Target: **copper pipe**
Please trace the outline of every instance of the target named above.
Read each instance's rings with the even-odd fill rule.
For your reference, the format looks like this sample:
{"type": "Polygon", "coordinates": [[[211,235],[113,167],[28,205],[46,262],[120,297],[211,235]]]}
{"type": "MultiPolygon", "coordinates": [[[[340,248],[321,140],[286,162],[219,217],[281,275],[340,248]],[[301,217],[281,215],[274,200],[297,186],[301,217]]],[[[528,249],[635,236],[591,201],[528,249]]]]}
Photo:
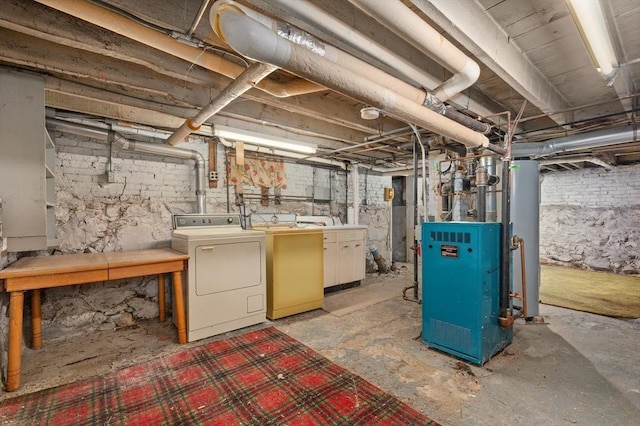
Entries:
{"type": "Polygon", "coordinates": [[[526,274],[525,251],[525,244],[524,239],[518,236],[514,236],[513,241],[514,245],[516,245],[520,248],[521,266],[522,293],[522,298],[523,306],[522,313],[525,320],[528,316],[527,311],[526,274]]]}

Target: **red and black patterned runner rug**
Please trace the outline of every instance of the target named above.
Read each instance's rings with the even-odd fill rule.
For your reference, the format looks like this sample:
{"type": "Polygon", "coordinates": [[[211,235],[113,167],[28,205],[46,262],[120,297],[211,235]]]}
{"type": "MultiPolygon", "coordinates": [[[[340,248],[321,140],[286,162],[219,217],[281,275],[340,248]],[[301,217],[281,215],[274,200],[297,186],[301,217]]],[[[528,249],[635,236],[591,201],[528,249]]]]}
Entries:
{"type": "Polygon", "coordinates": [[[126,425],[400,425],[438,425],[434,421],[356,375],[338,366],[291,337],[271,327],[197,347],[100,377],[92,378],[4,401],[0,405],[0,424],[71,425],[75,424],[126,425]]]}

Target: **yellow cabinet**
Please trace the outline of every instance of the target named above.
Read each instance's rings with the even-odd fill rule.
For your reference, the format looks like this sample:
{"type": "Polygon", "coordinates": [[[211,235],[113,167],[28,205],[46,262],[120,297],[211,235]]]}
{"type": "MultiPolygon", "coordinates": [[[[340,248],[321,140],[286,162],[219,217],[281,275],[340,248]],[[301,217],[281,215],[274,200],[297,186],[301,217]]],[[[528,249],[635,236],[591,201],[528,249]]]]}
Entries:
{"type": "Polygon", "coordinates": [[[267,317],[272,320],[320,308],[323,304],[324,294],[323,288],[324,278],[323,230],[319,229],[312,229],[279,227],[261,228],[255,228],[266,232],[267,313],[267,317]]]}

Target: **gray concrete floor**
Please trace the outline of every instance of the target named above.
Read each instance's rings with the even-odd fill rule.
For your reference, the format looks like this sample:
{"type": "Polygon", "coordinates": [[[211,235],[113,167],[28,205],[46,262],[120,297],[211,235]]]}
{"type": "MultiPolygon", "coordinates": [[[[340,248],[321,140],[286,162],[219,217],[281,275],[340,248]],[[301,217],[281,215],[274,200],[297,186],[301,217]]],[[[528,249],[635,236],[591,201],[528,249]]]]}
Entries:
{"type": "MultiPolygon", "coordinates": [[[[421,305],[401,299],[401,290],[412,282],[412,269],[402,268],[388,275],[369,275],[360,287],[329,294],[325,299],[325,310],[317,310],[257,326],[274,325],[333,361],[362,377],[440,422],[449,425],[640,425],[640,320],[627,321],[542,305],[543,324],[526,324],[521,319],[516,323],[513,343],[481,368],[426,347],[418,337],[421,331],[421,305]]],[[[131,364],[185,349],[175,343],[175,333],[171,325],[146,320],[131,328],[115,330],[107,327],[87,333],[61,334],[44,328],[45,346],[40,350],[23,349],[22,387],[14,393],[0,392],[0,400],[94,375],[107,373],[131,364]]],[[[225,338],[244,330],[210,339],[225,338]]],[[[207,340],[186,345],[198,346],[207,340]]]]}

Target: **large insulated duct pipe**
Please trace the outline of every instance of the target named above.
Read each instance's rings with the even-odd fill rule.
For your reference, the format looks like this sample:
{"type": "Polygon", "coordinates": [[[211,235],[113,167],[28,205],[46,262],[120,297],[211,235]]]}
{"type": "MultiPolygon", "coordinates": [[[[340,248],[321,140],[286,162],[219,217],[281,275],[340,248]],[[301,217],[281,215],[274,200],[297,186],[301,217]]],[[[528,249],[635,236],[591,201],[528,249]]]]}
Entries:
{"type": "Polygon", "coordinates": [[[477,80],[480,74],[480,69],[477,63],[471,59],[445,38],[436,30],[428,25],[415,13],[399,0],[374,1],[366,0],[348,0],[355,6],[381,23],[409,43],[438,62],[455,74],[432,92],[443,102],[469,87],[477,80]]]}
{"type": "Polygon", "coordinates": [[[499,147],[492,146],[486,137],[446,118],[426,108],[416,101],[425,94],[419,89],[415,89],[415,96],[411,99],[397,95],[394,91],[382,86],[376,82],[363,77],[356,72],[295,44],[279,36],[269,29],[246,15],[231,8],[221,8],[212,14],[212,25],[220,37],[226,40],[233,49],[247,57],[277,66],[380,109],[405,121],[410,122],[459,142],[469,147],[485,147],[505,152],[499,147]]]}
{"type": "MultiPolygon", "coordinates": [[[[307,1],[299,0],[269,0],[270,3],[309,23],[327,34],[331,35],[346,44],[376,59],[401,74],[417,86],[428,88],[434,88],[442,85],[442,81],[427,73],[422,69],[401,56],[354,30],[353,27],[338,19],[321,8],[307,1]]],[[[460,92],[456,95],[450,95],[458,105],[463,105],[483,116],[493,116],[497,112],[487,109],[460,92]]],[[[413,31],[421,31],[427,24],[422,21],[419,27],[409,29],[413,31]]],[[[455,120],[455,117],[451,117],[447,111],[447,116],[455,120]]],[[[388,7],[389,11],[393,10],[395,14],[395,9],[388,7]]]]}
{"type": "MultiPolygon", "coordinates": [[[[233,79],[239,76],[245,68],[205,49],[195,48],[180,42],[168,35],[137,23],[117,13],[104,8],[85,0],[35,0],[42,4],[134,40],[184,60],[233,79]]],[[[301,79],[296,79],[288,82],[281,82],[273,80],[264,80],[255,86],[275,97],[287,97],[327,90],[312,82],[301,79]]]]}
{"type": "MultiPolygon", "coordinates": [[[[372,65],[330,45],[325,44],[311,35],[297,28],[285,23],[280,22],[265,16],[232,0],[223,0],[216,2],[211,10],[212,24],[217,27],[216,17],[220,9],[227,7],[241,12],[275,32],[280,36],[336,63],[354,71],[365,77],[393,90],[403,96],[410,98],[416,94],[415,87],[377,68],[372,65]]],[[[423,105],[471,129],[487,134],[491,131],[491,126],[465,115],[446,105],[433,94],[427,94],[420,89],[420,97],[423,105]]],[[[402,58],[395,54],[391,57],[383,54],[382,58],[387,58],[386,64],[395,69],[404,63],[402,58]]],[[[364,52],[370,53],[366,49],[373,50],[374,57],[381,59],[376,53],[380,53],[375,44],[363,42],[364,52]]],[[[309,14],[309,10],[316,11],[317,7],[303,1],[298,1],[294,9],[305,9],[303,5],[309,5],[310,9],[305,11],[305,16],[309,14]]],[[[321,17],[327,12],[320,12],[321,17]]],[[[421,84],[422,88],[430,85],[421,84]]],[[[313,22],[318,21],[317,16],[313,22]]]]}
{"type": "Polygon", "coordinates": [[[196,177],[196,191],[197,213],[206,213],[205,191],[206,177],[205,160],[203,156],[197,151],[178,148],[166,145],[132,141],[118,133],[102,128],[50,118],[46,118],[46,125],[62,131],[63,131],[100,140],[108,140],[110,132],[113,134],[113,143],[121,149],[137,152],[195,161],[196,177]]]}
{"type": "Polygon", "coordinates": [[[513,158],[533,158],[566,152],[591,149],[599,147],[614,145],[638,141],[638,130],[633,126],[623,126],[611,129],[601,130],[554,139],[543,142],[533,143],[517,143],[512,145],[511,153],[513,158]]]}
{"type": "Polygon", "coordinates": [[[274,71],[278,68],[268,64],[257,63],[252,65],[241,74],[228,86],[211,102],[207,105],[196,115],[187,119],[166,141],[169,145],[174,145],[180,142],[190,134],[200,129],[201,125],[209,118],[217,113],[274,71]]]}

